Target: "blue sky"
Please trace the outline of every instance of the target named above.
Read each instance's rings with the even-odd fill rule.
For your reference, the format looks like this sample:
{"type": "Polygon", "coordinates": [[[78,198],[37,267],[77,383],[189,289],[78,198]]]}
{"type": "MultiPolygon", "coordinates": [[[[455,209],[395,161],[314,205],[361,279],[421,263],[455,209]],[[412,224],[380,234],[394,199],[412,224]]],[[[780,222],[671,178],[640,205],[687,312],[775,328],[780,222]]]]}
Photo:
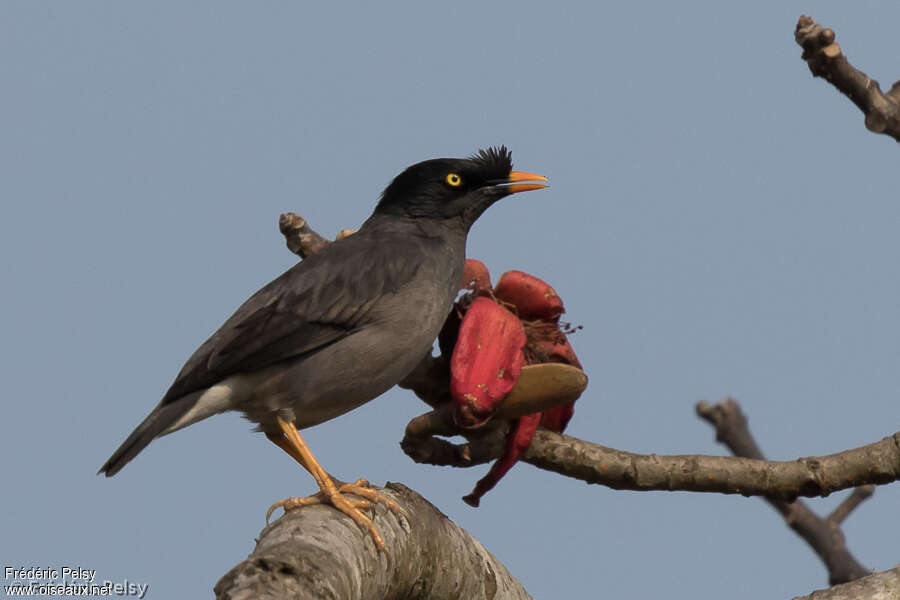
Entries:
{"type": "MultiPolygon", "coordinates": [[[[494,275],[520,268],[547,279],[564,299],[570,320],[585,327],[571,339],[591,378],[568,433],[636,452],[721,454],[709,427],[693,415],[696,400],[738,397],[765,452],[778,460],[834,452],[889,436],[900,425],[900,297],[896,141],[865,131],[860,113],[824,81],[812,79],[793,40],[793,24],[804,11],[835,30],[847,56],[887,88],[898,76],[895,28],[900,12],[896,2],[662,3],[408,3],[46,2],[31,0],[0,3],[0,163],[2,167],[0,374],[5,384],[0,452],[4,459],[2,566],[77,566],[98,570],[97,578],[150,583],[149,598],[207,597],[218,578],[250,552],[271,501],[314,491],[313,479],[236,415],[219,416],[156,442],[110,481],[93,473],[162,395],[186,358],[247,296],[293,263],[276,229],[279,212],[298,211],[325,235],[362,223],[390,178],[410,164],[429,157],[467,155],[486,145],[508,144],[517,168],[550,176],[551,190],[509,198],[488,211],[470,235],[469,255],[485,261],[494,275]]],[[[655,597],[679,588],[698,598],[771,598],[802,594],[827,583],[819,561],[762,500],[699,494],[617,492],[519,465],[474,510],[460,501],[487,467],[462,470],[416,465],[398,447],[406,421],[427,409],[408,392],[394,390],[360,409],[304,433],[326,468],[340,477],[402,482],[419,491],[498,556],[536,598],[655,597]]],[[[864,565],[880,570],[898,563],[900,487],[884,487],[845,524],[850,548],[864,565]]],[[[844,494],[811,503],[820,513],[832,509],[844,494]]]]}

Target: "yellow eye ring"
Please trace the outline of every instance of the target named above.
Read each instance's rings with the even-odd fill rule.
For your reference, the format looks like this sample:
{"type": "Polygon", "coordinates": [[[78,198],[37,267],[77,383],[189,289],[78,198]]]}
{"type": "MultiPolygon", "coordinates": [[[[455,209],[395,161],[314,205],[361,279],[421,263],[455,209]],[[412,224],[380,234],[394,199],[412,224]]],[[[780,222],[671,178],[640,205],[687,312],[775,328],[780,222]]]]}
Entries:
{"type": "Polygon", "coordinates": [[[459,174],[453,173],[449,173],[445,179],[446,183],[452,187],[458,187],[462,184],[462,180],[459,174]]]}

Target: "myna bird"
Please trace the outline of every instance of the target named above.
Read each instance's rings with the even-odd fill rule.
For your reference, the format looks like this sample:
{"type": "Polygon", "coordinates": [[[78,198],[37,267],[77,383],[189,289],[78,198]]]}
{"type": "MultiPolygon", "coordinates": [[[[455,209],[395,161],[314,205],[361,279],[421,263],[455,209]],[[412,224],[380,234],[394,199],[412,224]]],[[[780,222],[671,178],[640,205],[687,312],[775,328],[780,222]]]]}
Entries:
{"type": "Polygon", "coordinates": [[[269,512],[280,506],[286,510],[314,503],[330,503],[370,532],[380,550],[384,544],[372,521],[359,510],[381,501],[394,510],[400,508],[368,486],[364,479],[348,485],[333,479],[316,460],[297,430],[328,421],[377,397],[403,379],[430,350],[457,296],[465,259],[467,234],[475,221],[493,203],[510,194],[544,188],[545,177],[512,170],[511,155],[505,147],[486,149],[467,159],[432,159],[409,167],[386,187],[375,209],[358,232],[333,243],[303,260],[251,296],[188,360],[163,398],[99,470],[112,477],[153,440],[221,412],[239,411],[313,476],[322,491],[306,498],[292,498],[276,503],[269,512]],[[363,500],[346,499],[349,492],[363,500]]]}

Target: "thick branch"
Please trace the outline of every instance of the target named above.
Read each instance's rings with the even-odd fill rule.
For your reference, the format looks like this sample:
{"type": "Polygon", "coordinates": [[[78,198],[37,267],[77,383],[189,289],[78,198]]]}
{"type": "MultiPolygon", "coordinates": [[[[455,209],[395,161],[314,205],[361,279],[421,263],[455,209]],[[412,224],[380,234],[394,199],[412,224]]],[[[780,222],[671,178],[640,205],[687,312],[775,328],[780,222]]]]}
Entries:
{"type": "Polygon", "coordinates": [[[813,21],[810,17],[803,15],[799,19],[795,29],[795,40],[804,50],[802,57],[807,63],[813,75],[824,78],[850,99],[865,114],[865,125],[871,132],[887,134],[900,142],[900,81],[896,82],[886,94],[882,92],[877,81],[851,65],[842,52],[840,47],[835,41],[835,34],[832,29],[823,27],[813,21]]]}
{"type": "MultiPolygon", "coordinates": [[[[875,443],[828,456],[803,458],[792,461],[770,461],[732,457],[697,455],[643,455],[619,450],[544,430],[538,430],[522,460],[539,468],[592,483],[601,484],[611,488],[638,491],[678,491],[711,492],[757,496],[790,501],[799,497],[826,496],[836,491],[868,484],[885,484],[900,479],[900,432],[875,443]]],[[[419,461],[439,465],[470,466],[498,458],[499,452],[474,449],[476,443],[470,438],[470,443],[453,451],[442,449],[449,442],[420,434],[412,440],[408,432],[402,446],[416,461],[418,455],[426,455],[430,459],[419,461]],[[410,444],[416,451],[407,450],[410,444]]],[[[471,432],[455,431],[470,436],[471,432]]],[[[439,435],[448,435],[445,428],[439,435]]]]}
{"type": "MultiPolygon", "coordinates": [[[[826,566],[829,576],[829,583],[833,585],[848,582],[868,575],[870,571],[857,562],[849,551],[840,524],[852,510],[873,493],[873,487],[865,486],[856,489],[830,516],[824,519],[815,514],[802,500],[791,502],[769,498],[765,498],[783,517],[790,528],[809,544],[826,566]]],[[[747,420],[736,401],[730,398],[713,405],[704,402],[698,403],[696,410],[699,416],[716,427],[716,440],[724,444],[737,456],[758,459],[765,459],[749,429],[747,420]]]]}
{"type": "Polygon", "coordinates": [[[900,566],[885,571],[873,573],[851,582],[816,591],[806,596],[793,598],[796,600],[900,600],[900,566]]]}
{"type": "Polygon", "coordinates": [[[900,432],[870,445],[831,455],[779,462],[730,457],[695,455],[642,455],[609,448],[551,432],[539,431],[525,457],[526,462],[547,470],[617,489],[715,492],[791,500],[799,496],[826,496],[835,491],[867,484],[882,484],[900,479],[900,432]]]}
{"type": "Polygon", "coordinates": [[[349,600],[368,600],[421,598],[523,600],[530,598],[519,582],[512,577],[501,563],[473,538],[418,494],[402,485],[389,483],[381,492],[399,503],[407,513],[406,518],[395,516],[380,503],[375,510],[375,522],[386,543],[386,552],[378,553],[369,537],[343,514],[328,506],[314,506],[292,511],[264,529],[252,554],[226,574],[214,588],[218,600],[274,600],[339,598],[349,600]]]}
{"type": "MultiPolygon", "coordinates": [[[[713,492],[765,497],[790,502],[801,496],[826,496],[835,491],[870,484],[884,484],[900,479],[900,432],[873,444],[831,455],[780,462],[765,461],[752,439],[733,441],[743,458],[695,455],[642,455],[614,449],[544,430],[538,430],[522,460],[537,467],[591,483],[599,483],[615,489],[713,492]]],[[[457,430],[446,408],[439,408],[411,421],[401,444],[405,452],[416,461],[430,464],[465,467],[499,458],[502,448],[495,434],[478,439],[478,430],[457,430]],[[469,443],[456,446],[435,436],[449,436],[456,434],[467,436],[469,443]]],[[[440,406],[445,394],[446,367],[440,359],[425,360],[417,375],[407,379],[403,384],[432,406],[440,406]]]]}

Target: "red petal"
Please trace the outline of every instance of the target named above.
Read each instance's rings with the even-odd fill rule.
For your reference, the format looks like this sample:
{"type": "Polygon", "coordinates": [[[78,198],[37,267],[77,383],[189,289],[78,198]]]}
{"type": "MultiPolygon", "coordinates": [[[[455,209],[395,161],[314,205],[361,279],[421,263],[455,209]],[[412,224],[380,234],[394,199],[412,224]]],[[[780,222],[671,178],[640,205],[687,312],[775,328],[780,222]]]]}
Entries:
{"type": "Polygon", "coordinates": [[[513,270],[503,274],[494,290],[495,296],[502,301],[515,305],[521,319],[526,321],[539,320],[555,322],[564,311],[564,307],[561,299],[550,285],[538,278],[525,272],[513,270]]]}
{"type": "Polygon", "coordinates": [[[461,282],[460,289],[473,290],[478,296],[488,295],[492,287],[489,271],[482,261],[474,259],[467,259],[465,262],[464,271],[461,282]]]}
{"type": "Polygon", "coordinates": [[[524,329],[518,318],[495,302],[486,298],[480,297],[474,300],[463,318],[451,360],[451,394],[457,406],[456,418],[459,426],[468,428],[477,427],[487,421],[493,413],[496,406],[514,386],[524,362],[523,348],[526,342],[524,329]]]}
{"type": "Polygon", "coordinates": [[[487,475],[478,481],[473,491],[462,499],[468,504],[475,507],[479,505],[481,497],[496,485],[499,480],[510,470],[529,446],[541,419],[541,412],[519,418],[507,436],[505,454],[493,464],[487,475]]]}
{"type": "Polygon", "coordinates": [[[547,360],[538,362],[556,362],[571,365],[580,368],[581,370],[582,366],[567,339],[564,336],[561,341],[540,341],[535,344],[542,354],[547,356],[547,360]]]}
{"type": "Polygon", "coordinates": [[[551,408],[541,413],[540,425],[544,428],[558,433],[562,433],[570,420],[574,413],[574,402],[569,404],[561,405],[551,408]]]}

